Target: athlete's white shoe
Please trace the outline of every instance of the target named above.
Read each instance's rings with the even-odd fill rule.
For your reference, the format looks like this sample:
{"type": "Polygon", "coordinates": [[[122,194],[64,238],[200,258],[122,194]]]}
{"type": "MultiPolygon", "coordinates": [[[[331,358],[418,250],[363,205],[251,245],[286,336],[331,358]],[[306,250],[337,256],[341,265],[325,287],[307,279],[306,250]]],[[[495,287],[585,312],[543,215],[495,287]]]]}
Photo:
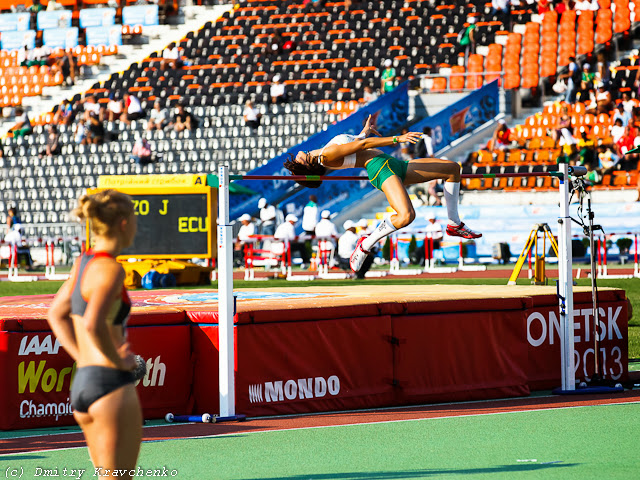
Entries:
{"type": "Polygon", "coordinates": [[[482,234],[473,231],[467,227],[466,227],[464,223],[460,223],[460,225],[447,224],[446,233],[450,236],[457,236],[468,239],[473,239],[482,237],[482,234]]]}
{"type": "Polygon", "coordinates": [[[353,252],[350,257],[350,266],[353,271],[357,273],[361,268],[365,259],[371,253],[362,249],[362,242],[368,237],[364,236],[359,239],[353,252]]]}

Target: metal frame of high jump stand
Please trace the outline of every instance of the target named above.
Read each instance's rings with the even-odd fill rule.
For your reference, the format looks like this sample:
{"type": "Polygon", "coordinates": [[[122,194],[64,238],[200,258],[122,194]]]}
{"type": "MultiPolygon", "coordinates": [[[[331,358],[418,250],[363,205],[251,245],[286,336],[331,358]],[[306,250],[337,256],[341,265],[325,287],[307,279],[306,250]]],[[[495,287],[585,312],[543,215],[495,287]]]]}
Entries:
{"type": "MultiPolygon", "coordinates": [[[[219,334],[219,379],[220,419],[241,420],[246,417],[235,413],[235,377],[234,320],[233,271],[231,243],[233,238],[229,215],[229,179],[272,179],[276,176],[229,175],[228,165],[220,165],[218,170],[219,188],[217,239],[219,277],[218,290],[219,334]]],[[[569,209],[570,188],[569,175],[581,176],[586,174],[586,167],[570,167],[567,162],[559,160],[559,171],[552,174],[559,178],[560,205],[558,245],[559,249],[557,294],[559,303],[559,311],[561,346],[561,386],[555,393],[574,393],[576,387],[574,366],[573,297],[573,281],[571,239],[571,219],[569,209]]],[[[351,177],[329,178],[333,180],[351,180],[351,177]]],[[[285,179],[295,180],[304,176],[292,176],[285,179]]],[[[490,175],[469,175],[469,177],[484,177],[490,175]]],[[[507,174],[503,176],[520,176],[517,174],[507,174]]],[[[354,177],[360,181],[362,177],[354,177]]]]}

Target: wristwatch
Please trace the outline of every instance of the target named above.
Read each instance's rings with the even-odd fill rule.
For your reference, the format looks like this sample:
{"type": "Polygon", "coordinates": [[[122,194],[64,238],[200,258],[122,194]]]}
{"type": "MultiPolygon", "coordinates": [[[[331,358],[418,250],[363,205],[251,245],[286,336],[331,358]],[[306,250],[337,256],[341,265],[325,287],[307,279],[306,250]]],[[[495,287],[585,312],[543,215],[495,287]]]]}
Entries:
{"type": "Polygon", "coordinates": [[[393,143],[396,144],[398,143],[398,139],[397,136],[394,136],[393,139],[393,143]]]}

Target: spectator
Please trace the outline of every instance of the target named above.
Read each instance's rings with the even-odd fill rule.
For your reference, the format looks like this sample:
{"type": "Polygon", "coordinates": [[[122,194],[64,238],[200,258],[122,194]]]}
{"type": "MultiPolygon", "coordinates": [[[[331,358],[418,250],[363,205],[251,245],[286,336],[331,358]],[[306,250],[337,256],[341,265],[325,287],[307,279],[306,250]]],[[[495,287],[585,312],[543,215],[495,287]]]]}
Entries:
{"type": "Polygon", "coordinates": [[[428,222],[425,228],[425,235],[433,240],[433,249],[437,249],[441,248],[441,243],[444,237],[444,226],[439,222],[437,220],[435,213],[430,212],[426,217],[428,222]]]}
{"type": "Polygon", "coordinates": [[[91,115],[96,116],[103,118],[104,114],[100,106],[93,95],[88,95],[83,102],[84,114],[85,121],[87,121],[91,115]]]}
{"type": "Polygon", "coordinates": [[[599,8],[598,0],[579,0],[575,2],[574,10],[578,11],[597,11],[599,8]]]}
{"type": "Polygon", "coordinates": [[[329,210],[323,210],[321,213],[321,220],[317,224],[315,228],[315,234],[318,239],[328,239],[333,240],[338,238],[337,230],[335,225],[330,219],[331,214],[329,210]]]}
{"type": "Polygon", "coordinates": [[[35,66],[43,66],[48,64],[48,60],[50,53],[49,47],[45,46],[41,46],[30,50],[29,60],[27,64],[28,67],[35,66]]]}
{"type": "Polygon", "coordinates": [[[295,228],[295,223],[297,223],[298,219],[295,215],[289,213],[286,217],[284,222],[278,226],[278,227],[275,231],[274,236],[276,240],[281,240],[289,243],[292,256],[292,258],[295,251],[302,260],[302,266],[303,268],[310,263],[310,255],[304,243],[296,241],[295,228]]]}
{"type": "Polygon", "coordinates": [[[594,87],[595,73],[591,71],[591,65],[588,63],[583,63],[583,70],[581,76],[581,80],[580,101],[584,101],[589,98],[589,93],[594,87]]]}
{"type": "Polygon", "coordinates": [[[282,44],[282,52],[287,54],[294,50],[296,47],[296,43],[294,40],[295,37],[291,36],[282,44]]]}
{"type": "Polygon", "coordinates": [[[636,105],[636,103],[630,98],[629,94],[625,92],[622,96],[622,102],[624,109],[624,111],[629,113],[630,117],[632,113],[632,112],[636,105]]]}
{"type": "Polygon", "coordinates": [[[162,108],[161,104],[159,100],[155,100],[154,106],[149,115],[149,119],[146,126],[147,131],[158,130],[163,130],[167,124],[168,120],[168,113],[166,108],[162,108]]]}
{"type": "Polygon", "coordinates": [[[259,200],[258,205],[259,210],[260,208],[260,218],[261,222],[260,227],[260,235],[274,235],[276,227],[276,218],[277,214],[275,206],[268,204],[267,200],[264,197],[259,200]]]}
{"type": "Polygon", "coordinates": [[[170,68],[177,69],[182,67],[181,54],[180,48],[172,41],[163,51],[161,65],[161,69],[166,70],[170,68]]]}
{"type": "Polygon", "coordinates": [[[492,11],[492,15],[497,15],[500,20],[506,27],[507,31],[510,30],[511,22],[510,14],[511,8],[511,4],[510,0],[491,0],[492,11]]]}
{"type": "Polygon", "coordinates": [[[356,226],[358,235],[361,236],[368,235],[374,229],[370,229],[369,226],[368,222],[365,218],[361,218],[357,223],[356,226]]]}
{"type": "Polygon", "coordinates": [[[57,62],[57,67],[62,74],[66,85],[71,86],[75,85],[76,75],[76,63],[75,59],[72,54],[71,51],[67,51],[61,56],[57,62]]]}
{"type": "Polygon", "coordinates": [[[615,152],[620,158],[620,166],[625,170],[630,171],[636,169],[639,155],[636,153],[630,155],[626,153],[636,147],[635,146],[636,132],[634,127],[628,125],[625,129],[625,134],[615,143],[615,152]]]}
{"type": "Polygon", "coordinates": [[[360,102],[366,104],[370,103],[374,101],[378,98],[378,94],[377,93],[373,91],[372,87],[370,85],[366,85],[364,88],[364,93],[362,99],[361,98],[360,102]]]}
{"type": "Polygon", "coordinates": [[[147,139],[142,136],[137,139],[132,150],[131,159],[137,163],[143,166],[153,162],[153,157],[150,144],[147,139]]]}
{"type": "Polygon", "coordinates": [[[625,127],[623,135],[615,142],[616,150],[616,154],[621,157],[625,155],[628,151],[634,149],[634,141],[636,136],[634,127],[629,125],[625,127]]]}
{"type": "Polygon", "coordinates": [[[8,210],[7,220],[6,218],[7,227],[6,232],[4,237],[4,241],[10,245],[19,245],[21,242],[23,231],[22,223],[20,217],[18,216],[16,207],[10,207],[8,210]]]}
{"type": "Polygon", "coordinates": [[[46,139],[46,145],[44,151],[40,152],[39,156],[41,159],[44,155],[49,156],[57,155],[61,153],[60,139],[58,131],[56,125],[50,124],[48,127],[48,133],[46,139]]]}
{"type": "Polygon", "coordinates": [[[573,136],[573,129],[567,107],[563,106],[561,111],[561,115],[558,122],[558,128],[552,131],[552,137],[555,141],[558,146],[561,139],[565,137],[565,141],[570,142],[572,139],[575,140],[573,136]]]}
{"type": "Polygon", "coordinates": [[[582,76],[577,64],[575,57],[569,57],[569,63],[567,72],[559,76],[560,79],[566,79],[567,89],[565,93],[565,102],[572,104],[576,103],[576,97],[581,80],[582,76]]]}
{"type": "Polygon", "coordinates": [[[242,225],[238,231],[237,240],[234,246],[234,258],[236,261],[236,265],[241,266],[244,260],[244,248],[246,244],[255,243],[255,238],[252,238],[256,233],[255,225],[252,221],[252,217],[248,214],[243,214],[239,219],[242,225]]]}
{"type": "Polygon", "coordinates": [[[583,125],[580,129],[580,137],[577,145],[578,151],[580,158],[580,165],[590,164],[594,167],[596,163],[595,143],[593,139],[588,136],[586,129],[583,125]]]}
{"type": "Polygon", "coordinates": [[[384,63],[384,68],[381,75],[381,94],[384,94],[393,90],[397,86],[396,79],[396,72],[392,65],[393,63],[391,59],[387,59],[384,63]]]}
{"type": "Polygon", "coordinates": [[[476,50],[476,39],[475,34],[476,24],[476,18],[472,16],[467,18],[468,25],[464,29],[459,35],[458,43],[465,48],[464,61],[465,67],[468,63],[468,59],[470,54],[474,54],[476,50]]]}
{"type": "Polygon", "coordinates": [[[86,142],[90,144],[101,144],[104,142],[105,130],[103,121],[99,115],[90,114],[86,120],[85,123],[86,128],[85,133],[86,142]]]}
{"type": "Polygon", "coordinates": [[[123,103],[120,99],[116,98],[116,94],[112,92],[109,96],[109,101],[106,108],[107,119],[109,122],[113,122],[116,120],[121,118],[123,114],[123,103]]]}
{"type": "Polygon", "coordinates": [[[603,175],[611,173],[619,162],[621,158],[613,152],[608,146],[604,145],[600,145],[598,148],[598,167],[600,175],[603,175]]]}
{"type": "Polygon", "coordinates": [[[49,0],[46,10],[49,11],[60,10],[64,9],[64,6],[56,1],[57,0],[49,0]]]}
{"type": "Polygon", "coordinates": [[[538,14],[541,15],[550,11],[551,11],[552,7],[550,0],[538,0],[538,14]]]}
{"type": "Polygon", "coordinates": [[[238,232],[238,243],[236,244],[236,248],[241,247],[245,243],[255,241],[251,238],[256,234],[256,230],[255,225],[252,220],[252,217],[248,214],[243,214],[239,219],[242,224],[238,232]]]}
{"type": "Polygon", "coordinates": [[[433,146],[432,131],[431,127],[423,127],[423,135],[420,141],[416,144],[415,149],[415,158],[432,158],[434,155],[433,146]]]}
{"type": "Polygon", "coordinates": [[[18,66],[28,66],[28,61],[29,53],[27,45],[24,45],[23,48],[17,50],[16,62],[18,66]]]}
{"type": "Polygon", "coordinates": [[[15,120],[16,124],[12,129],[14,136],[19,137],[23,137],[27,135],[31,135],[33,132],[33,128],[31,122],[27,113],[21,106],[17,106],[15,110],[15,120]]]}
{"type": "Polygon", "coordinates": [[[620,102],[617,106],[613,118],[614,124],[617,119],[621,120],[623,128],[627,126],[631,120],[631,116],[630,112],[626,111],[625,107],[623,102],[620,102]]]}
{"type": "Polygon", "coordinates": [[[70,100],[64,99],[58,107],[54,116],[53,120],[55,124],[68,126],[72,124],[74,117],[73,107],[69,101],[70,100]]]}
{"type": "Polygon", "coordinates": [[[498,126],[494,132],[492,138],[486,148],[491,151],[504,150],[508,150],[512,144],[511,133],[510,129],[507,126],[505,121],[501,119],[498,123],[498,126]]]}
{"type": "Polygon", "coordinates": [[[350,220],[344,221],[343,227],[345,231],[338,240],[338,247],[337,251],[338,255],[338,264],[342,270],[350,270],[350,258],[351,254],[355,249],[359,236],[356,232],[356,224],[350,220]]]}
{"type": "Polygon", "coordinates": [[[124,101],[123,112],[120,118],[124,123],[128,124],[132,121],[134,121],[144,117],[144,111],[142,107],[139,99],[134,95],[125,92],[124,97],[124,101]]]}
{"type": "Polygon", "coordinates": [[[267,53],[277,57],[282,51],[284,42],[281,36],[277,32],[270,36],[267,53]]]}
{"type": "Polygon", "coordinates": [[[315,228],[315,234],[318,244],[319,252],[321,251],[329,252],[329,256],[328,265],[331,266],[331,261],[334,255],[337,240],[339,236],[335,224],[330,219],[330,210],[323,210],[321,213],[321,219],[317,224],[315,228]]]}
{"type": "Polygon", "coordinates": [[[567,11],[573,10],[574,6],[573,1],[571,0],[560,0],[560,2],[556,4],[555,9],[559,16],[561,17],[564,12],[567,11]]]}
{"type": "Polygon", "coordinates": [[[614,103],[611,94],[607,89],[604,84],[599,86],[596,95],[596,114],[604,113],[608,113],[612,111],[614,107],[614,103]]]}
{"type": "Polygon", "coordinates": [[[173,128],[177,132],[181,132],[187,130],[191,131],[196,129],[198,125],[197,119],[185,108],[183,104],[178,104],[172,120],[167,126],[167,128],[173,128]]]}
{"type": "Polygon", "coordinates": [[[76,124],[75,129],[75,135],[74,139],[76,144],[88,144],[87,137],[87,131],[85,125],[85,120],[81,117],[76,124]]]}
{"type": "Polygon", "coordinates": [[[315,235],[315,229],[318,222],[318,201],[316,195],[309,195],[309,203],[304,207],[303,211],[302,224],[302,228],[305,233],[309,235],[315,235]]]}
{"type": "Polygon", "coordinates": [[[246,100],[243,116],[246,125],[253,129],[257,129],[260,124],[261,119],[262,115],[254,106],[253,100],[246,100]]]}
{"type": "Polygon", "coordinates": [[[603,84],[608,85],[610,81],[611,77],[611,72],[609,67],[609,63],[605,56],[604,52],[600,52],[597,54],[596,73],[594,86],[598,86],[603,84]]]}
{"type": "Polygon", "coordinates": [[[270,89],[270,93],[272,104],[284,103],[288,101],[287,94],[285,84],[280,81],[281,80],[280,75],[276,74],[273,78],[272,83],[270,89]]]}
{"type": "Polygon", "coordinates": [[[32,0],[32,5],[27,8],[28,11],[33,14],[37,14],[38,12],[43,11],[45,10],[45,6],[40,3],[40,0],[32,0]]]}

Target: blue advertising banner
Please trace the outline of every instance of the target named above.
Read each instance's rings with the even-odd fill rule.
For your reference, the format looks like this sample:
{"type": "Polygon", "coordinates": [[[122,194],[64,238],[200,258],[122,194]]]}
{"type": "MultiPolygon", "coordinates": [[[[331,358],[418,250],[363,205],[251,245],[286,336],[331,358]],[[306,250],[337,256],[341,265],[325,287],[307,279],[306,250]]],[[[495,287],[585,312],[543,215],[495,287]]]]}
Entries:
{"type": "Polygon", "coordinates": [[[122,45],[122,27],[119,25],[115,25],[111,26],[87,27],[85,31],[86,35],[86,45],[98,46],[103,45],[109,46],[114,45],[122,45]]]}
{"type": "Polygon", "coordinates": [[[20,13],[0,14],[0,32],[17,31],[27,31],[30,27],[30,14],[28,12],[24,12],[20,13]]]}
{"type": "Polygon", "coordinates": [[[55,28],[67,28],[71,27],[72,13],[70,10],[55,10],[51,11],[41,11],[37,13],[37,30],[43,30],[55,28]]]}
{"type": "Polygon", "coordinates": [[[80,28],[97,27],[103,27],[115,25],[116,8],[90,8],[80,10],[79,17],[79,24],[80,28]]]}
{"type": "Polygon", "coordinates": [[[140,6],[127,6],[122,9],[122,21],[123,25],[128,25],[133,26],[137,25],[150,26],[159,24],[158,13],[158,5],[144,5],[140,6]]]}
{"type": "Polygon", "coordinates": [[[70,48],[75,48],[78,44],[78,27],[73,27],[71,28],[57,28],[44,30],[43,35],[43,44],[48,47],[53,48],[61,48],[65,49],[70,48]]]}
{"type": "Polygon", "coordinates": [[[434,151],[438,151],[457,139],[470,132],[479,126],[494,118],[498,113],[498,80],[495,80],[465,97],[433,116],[424,119],[411,126],[413,131],[422,131],[424,127],[431,127],[434,146],[434,151]]]}
{"type": "MultiPolygon", "coordinates": [[[[366,119],[371,114],[378,131],[383,135],[391,134],[407,122],[409,101],[408,96],[408,82],[404,82],[397,88],[358,110],[345,119],[310,137],[304,142],[295,146],[266,164],[250,172],[251,175],[289,175],[283,164],[289,154],[295,155],[300,151],[308,151],[322,147],[338,134],[359,134],[366,119]]],[[[363,175],[363,181],[353,182],[325,182],[318,188],[312,191],[304,189],[287,200],[287,213],[295,213],[300,219],[303,206],[307,203],[306,199],[310,193],[315,194],[323,208],[328,208],[332,211],[338,211],[373,189],[366,176],[364,169],[345,169],[329,173],[336,175],[363,175]]],[[[294,181],[275,180],[271,181],[237,181],[239,185],[262,193],[253,196],[245,195],[234,195],[230,200],[230,218],[236,218],[245,213],[256,213],[259,196],[263,196],[271,203],[277,202],[299,186],[294,181]]]]}
{"type": "Polygon", "coordinates": [[[21,49],[25,44],[29,50],[35,48],[35,44],[36,32],[32,30],[26,30],[28,31],[8,32],[3,32],[0,38],[0,41],[2,50],[8,50],[21,49]]]}

